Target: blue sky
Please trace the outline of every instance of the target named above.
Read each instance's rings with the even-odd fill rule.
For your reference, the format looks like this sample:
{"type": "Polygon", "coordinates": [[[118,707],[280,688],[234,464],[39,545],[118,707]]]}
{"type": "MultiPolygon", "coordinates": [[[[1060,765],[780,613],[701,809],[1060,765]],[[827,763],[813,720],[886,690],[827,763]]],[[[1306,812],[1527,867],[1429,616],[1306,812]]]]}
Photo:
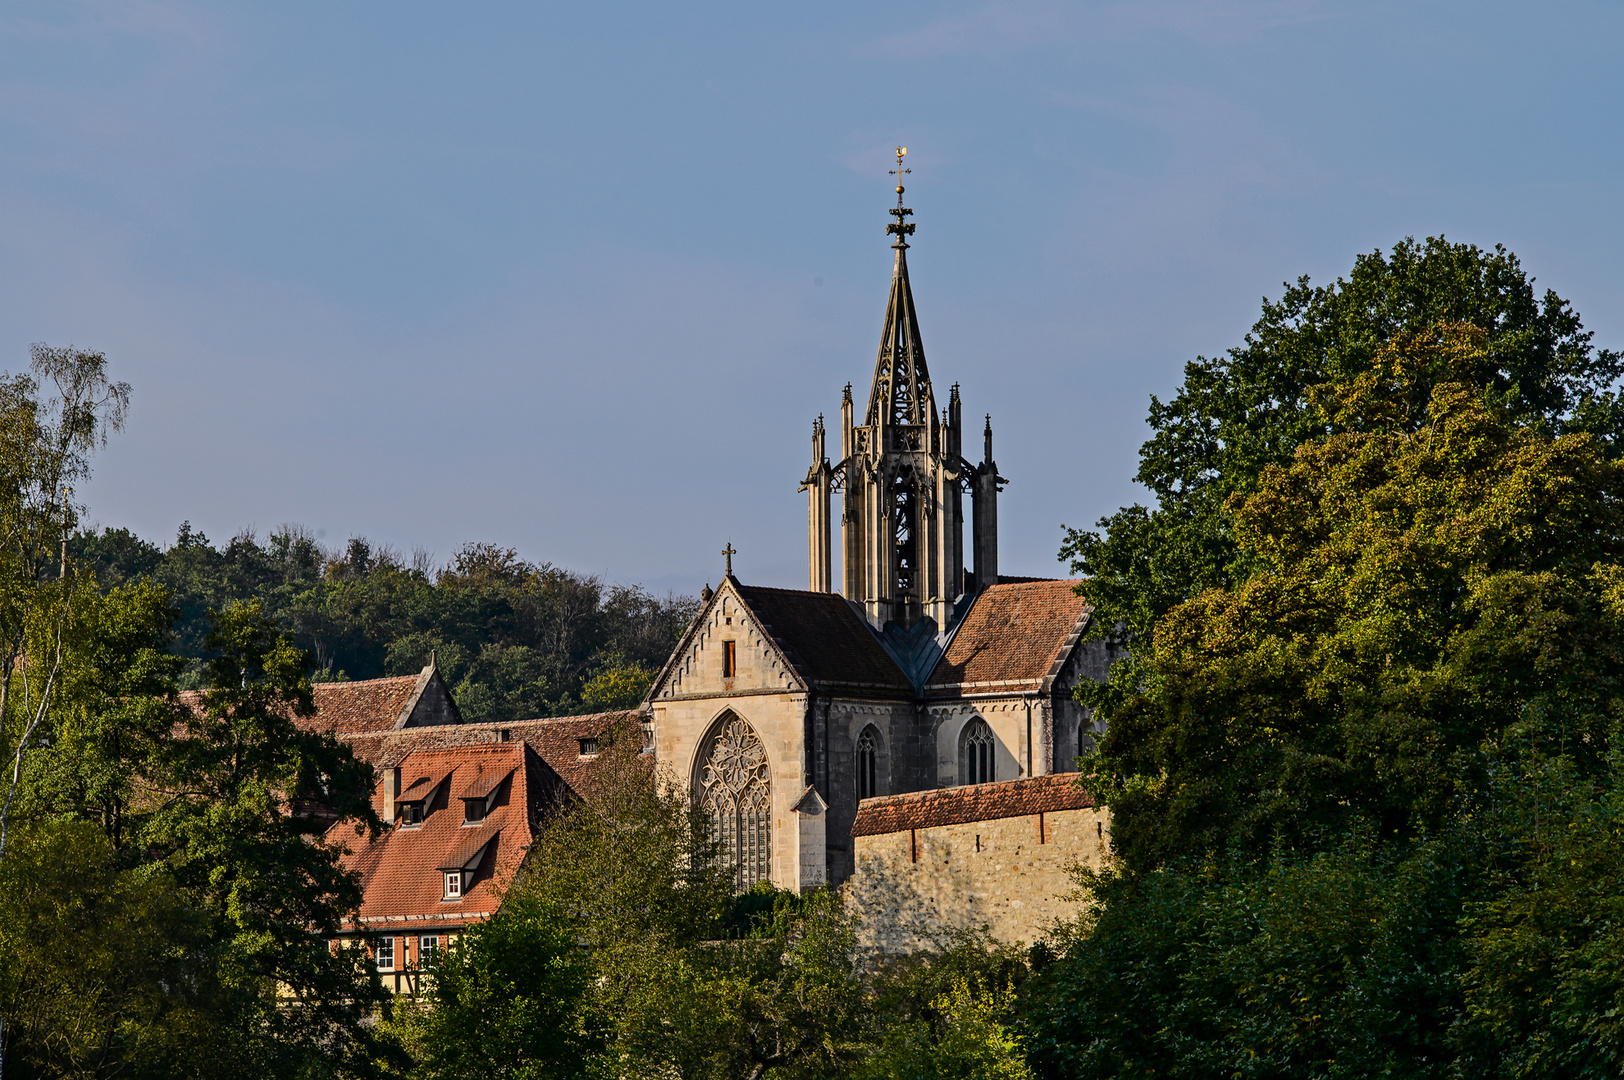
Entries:
{"type": "Polygon", "coordinates": [[[1057,574],[1061,523],[1085,524],[1142,495],[1132,483],[1149,395],[1171,395],[1186,360],[1234,346],[1286,278],[1345,274],[1357,253],[1428,235],[1512,248],[1539,282],[1571,300],[1603,346],[1624,347],[1624,218],[1620,214],[1624,7],[1614,4],[1215,2],[730,5],[6,3],[0,5],[0,367],[23,367],[31,341],[99,348],[136,391],[129,427],[101,456],[86,496],[93,518],[167,543],[184,518],[214,538],[300,521],[336,545],[354,534],[445,559],[467,539],[511,544],[529,558],[686,592],[717,578],[726,540],[746,581],[805,587],[804,495],[811,420],[870,379],[891,261],[884,233],[892,146],[907,144],[918,231],[909,262],[934,381],[962,384],[968,416],[992,412],[1006,490],[1001,513],[1005,573],[1057,574]]]}

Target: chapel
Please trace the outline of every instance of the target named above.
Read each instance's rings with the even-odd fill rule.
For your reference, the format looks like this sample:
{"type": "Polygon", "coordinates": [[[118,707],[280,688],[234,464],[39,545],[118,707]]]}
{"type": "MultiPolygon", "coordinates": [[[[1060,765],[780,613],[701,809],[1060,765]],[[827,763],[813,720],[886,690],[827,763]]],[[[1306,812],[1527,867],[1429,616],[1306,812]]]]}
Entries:
{"type": "Polygon", "coordinates": [[[796,890],[843,882],[857,869],[853,833],[862,800],[1069,773],[1093,732],[1091,718],[1071,695],[1080,678],[1105,679],[1113,653],[1109,641],[1084,641],[1092,611],[1074,582],[999,574],[997,496],[1006,482],[993,458],[991,416],[985,418],[979,462],[964,455],[963,407],[957,382],[938,411],[908,272],[912,211],[904,206],[899,147],[889,296],[865,409],[859,415],[849,382],[841,402],[838,458],[831,459],[821,416],[812,426],[812,462],[800,486],[808,498],[808,588],[803,591],[747,584],[733,574],[731,544],[721,584],[703,591],[701,609],[654,682],[642,707],[648,742],[666,780],[686,786],[706,814],[742,889],[764,881],[796,890]],[[837,548],[831,503],[840,496],[837,548]]]}

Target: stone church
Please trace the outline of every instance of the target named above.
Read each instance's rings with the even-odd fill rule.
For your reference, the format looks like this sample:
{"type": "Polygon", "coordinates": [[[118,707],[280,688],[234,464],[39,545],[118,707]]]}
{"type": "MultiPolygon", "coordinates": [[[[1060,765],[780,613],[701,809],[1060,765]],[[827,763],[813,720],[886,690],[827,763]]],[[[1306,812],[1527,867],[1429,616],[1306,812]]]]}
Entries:
{"type": "Polygon", "coordinates": [[[983,428],[980,461],[965,456],[963,406],[956,382],[938,409],[908,274],[907,239],[915,230],[899,186],[887,234],[896,238],[890,292],[866,407],[859,417],[849,383],[841,405],[838,459],[831,462],[822,418],[813,425],[811,466],[800,486],[808,498],[809,587],[804,591],[748,585],[733,575],[729,546],[726,576],[714,591],[704,590],[700,612],[655,680],[642,708],[656,760],[707,812],[744,889],[761,880],[798,890],[846,880],[855,870],[853,831],[861,800],[1070,772],[1093,728],[1071,693],[1080,678],[1105,678],[1111,656],[1106,642],[1083,642],[1092,611],[1071,581],[999,575],[997,495],[1006,482],[993,458],[991,416],[983,428]],[[840,496],[838,575],[831,501],[840,496]],[[966,551],[965,496],[970,502],[969,547],[966,551]]]}

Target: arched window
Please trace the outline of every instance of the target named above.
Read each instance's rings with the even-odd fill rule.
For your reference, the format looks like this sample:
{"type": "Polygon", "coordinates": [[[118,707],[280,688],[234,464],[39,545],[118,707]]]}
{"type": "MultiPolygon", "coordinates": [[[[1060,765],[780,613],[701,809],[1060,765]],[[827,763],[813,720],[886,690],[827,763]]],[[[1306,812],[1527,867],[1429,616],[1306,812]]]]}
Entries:
{"type": "Polygon", "coordinates": [[[877,781],[878,773],[878,733],[874,726],[870,725],[863,730],[858,739],[856,754],[856,788],[859,799],[872,798],[879,794],[877,781]]]}
{"type": "Polygon", "coordinates": [[[977,718],[966,725],[961,736],[960,757],[960,779],[963,784],[989,783],[995,780],[995,754],[997,743],[995,736],[984,720],[977,718]]]}
{"type": "Polygon", "coordinates": [[[771,879],[771,813],[769,767],[764,748],[749,723],[734,715],[729,715],[710,736],[698,775],[699,803],[711,822],[712,839],[720,844],[720,857],[735,868],[735,887],[742,892],[757,882],[771,879]]]}

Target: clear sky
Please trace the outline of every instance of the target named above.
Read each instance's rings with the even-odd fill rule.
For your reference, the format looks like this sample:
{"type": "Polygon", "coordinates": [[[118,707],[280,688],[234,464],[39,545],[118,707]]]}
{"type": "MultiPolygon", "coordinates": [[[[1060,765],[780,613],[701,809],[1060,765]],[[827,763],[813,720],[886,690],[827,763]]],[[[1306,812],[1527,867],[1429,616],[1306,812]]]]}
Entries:
{"type": "Polygon", "coordinates": [[[355,534],[445,558],[468,539],[512,545],[528,558],[685,592],[718,578],[726,540],[745,581],[805,587],[805,473],[815,415],[837,416],[842,385],[868,386],[892,262],[884,234],[892,147],[909,146],[913,285],[937,394],[960,381],[968,417],[992,412],[1000,471],[1012,480],[1000,508],[1004,572],[1055,575],[1061,531],[1143,497],[1132,482],[1149,396],[1173,393],[1186,360],[1235,345],[1285,279],[1346,274],[1356,254],[1427,234],[1509,248],[1581,312],[1599,344],[1624,347],[1621,111],[1624,101],[1624,6],[1614,3],[1273,2],[677,4],[3,2],[0,6],[0,367],[22,368],[32,341],[100,348],[135,391],[129,427],[101,456],[87,496],[93,518],[168,544],[183,518],[215,539],[299,521],[335,545],[355,534]]]}

